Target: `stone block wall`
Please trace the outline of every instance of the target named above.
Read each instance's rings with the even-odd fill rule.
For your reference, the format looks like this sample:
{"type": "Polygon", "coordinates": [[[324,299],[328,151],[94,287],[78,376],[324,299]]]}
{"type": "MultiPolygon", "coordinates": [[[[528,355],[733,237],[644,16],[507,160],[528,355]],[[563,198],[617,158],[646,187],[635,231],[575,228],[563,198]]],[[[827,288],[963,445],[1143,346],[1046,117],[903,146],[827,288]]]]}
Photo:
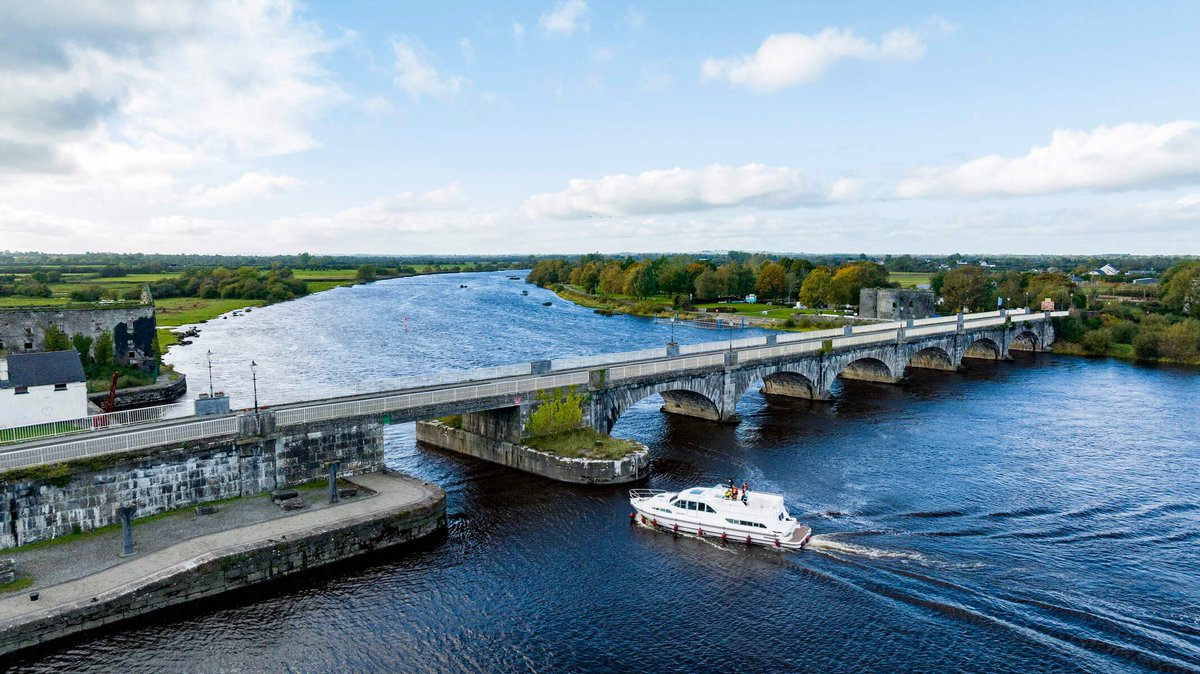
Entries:
{"type": "Polygon", "coordinates": [[[262,437],[217,439],[184,447],[168,447],[65,464],[62,471],[18,471],[15,478],[0,480],[0,550],[117,523],[116,508],[124,503],[136,505],[135,518],[232,497],[252,495],[325,477],[329,461],[340,461],[342,475],[376,471],[383,463],[382,425],[376,421],[352,419],[307,424],[262,437]]]}
{"type": "Polygon", "coordinates": [[[416,435],[419,442],[500,464],[559,481],[581,484],[616,484],[632,482],[645,478],[649,473],[649,450],[643,446],[641,450],[621,459],[608,460],[561,457],[512,442],[475,434],[462,429],[455,429],[437,421],[416,423],[416,435]]]}
{"type": "Polygon", "coordinates": [[[88,602],[82,602],[30,621],[0,629],[0,655],[168,607],[246,587],[282,576],[304,571],[377,550],[415,540],[443,529],[446,521],[445,494],[439,489],[432,503],[315,528],[302,535],[275,541],[249,543],[236,548],[209,553],[88,602]]]}

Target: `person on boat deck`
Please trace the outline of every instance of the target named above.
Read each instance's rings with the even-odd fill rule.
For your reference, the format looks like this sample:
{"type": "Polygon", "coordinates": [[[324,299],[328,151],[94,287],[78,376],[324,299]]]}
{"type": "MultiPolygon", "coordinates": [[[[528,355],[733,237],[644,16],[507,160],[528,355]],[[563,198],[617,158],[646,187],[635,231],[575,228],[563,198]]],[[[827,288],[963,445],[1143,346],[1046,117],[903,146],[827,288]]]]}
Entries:
{"type": "Polygon", "coordinates": [[[742,501],[744,505],[748,505],[748,492],[747,483],[744,482],[742,485],[742,501]]]}

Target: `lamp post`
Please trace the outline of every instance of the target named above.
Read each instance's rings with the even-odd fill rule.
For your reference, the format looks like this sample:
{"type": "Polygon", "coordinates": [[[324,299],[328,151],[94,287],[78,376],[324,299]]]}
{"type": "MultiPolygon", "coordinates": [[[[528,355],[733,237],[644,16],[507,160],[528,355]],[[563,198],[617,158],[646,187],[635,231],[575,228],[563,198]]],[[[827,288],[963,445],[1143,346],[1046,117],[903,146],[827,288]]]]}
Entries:
{"type": "Polygon", "coordinates": [[[256,417],[259,411],[258,408],[257,392],[256,381],[256,370],[257,364],[252,360],[251,364],[252,376],[252,380],[254,400],[254,410],[256,417]]]}
{"type": "Polygon", "coordinates": [[[208,371],[210,383],[210,398],[214,397],[214,391],[212,375],[212,368],[211,359],[212,353],[209,349],[206,354],[207,360],[208,371]]]}

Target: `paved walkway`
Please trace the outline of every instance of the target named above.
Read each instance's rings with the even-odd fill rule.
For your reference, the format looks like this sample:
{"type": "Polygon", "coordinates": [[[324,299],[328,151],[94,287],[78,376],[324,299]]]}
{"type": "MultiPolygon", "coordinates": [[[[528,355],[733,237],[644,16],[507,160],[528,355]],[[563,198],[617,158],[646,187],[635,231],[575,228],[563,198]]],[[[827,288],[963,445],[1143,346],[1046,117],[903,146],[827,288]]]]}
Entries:
{"type": "MultiPolygon", "coordinates": [[[[314,529],[373,517],[385,512],[431,504],[437,499],[437,488],[410,477],[388,474],[372,473],[344,479],[375,493],[343,501],[335,505],[296,511],[264,521],[197,536],[153,551],[141,551],[128,558],[119,558],[114,565],[110,559],[94,560],[102,569],[48,586],[41,581],[52,569],[27,567],[23,554],[13,554],[19,568],[29,568],[39,578],[35,585],[23,591],[0,598],[0,628],[50,614],[66,605],[87,601],[113,591],[171,574],[174,568],[196,563],[197,558],[225,549],[256,542],[266,542],[305,533],[314,529]],[[27,594],[36,588],[40,594],[38,602],[30,601],[27,594]]],[[[29,552],[54,551],[54,555],[40,555],[42,563],[53,564],[55,558],[62,560],[85,557],[74,543],[67,543],[29,552]]],[[[304,494],[309,502],[326,497],[323,489],[304,494]]],[[[135,520],[135,543],[139,529],[135,520]]]]}

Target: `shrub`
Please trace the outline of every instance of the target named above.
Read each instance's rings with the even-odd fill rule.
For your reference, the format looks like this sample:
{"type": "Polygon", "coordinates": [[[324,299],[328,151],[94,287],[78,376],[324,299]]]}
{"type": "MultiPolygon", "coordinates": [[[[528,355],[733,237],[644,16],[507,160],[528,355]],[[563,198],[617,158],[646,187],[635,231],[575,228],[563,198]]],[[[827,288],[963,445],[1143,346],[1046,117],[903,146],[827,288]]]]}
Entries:
{"type": "Polygon", "coordinates": [[[1163,332],[1159,344],[1159,349],[1162,355],[1175,361],[1188,363],[1200,360],[1200,320],[1192,319],[1187,319],[1170,327],[1163,332]]]}
{"type": "Polygon", "coordinates": [[[1113,321],[1108,327],[1113,341],[1117,343],[1126,344],[1131,344],[1135,336],[1138,332],[1138,325],[1132,321],[1123,319],[1113,321]]]}
{"type": "Polygon", "coordinates": [[[1158,330],[1152,329],[1148,329],[1144,326],[1133,339],[1132,344],[1135,355],[1137,358],[1150,360],[1158,358],[1160,354],[1159,345],[1161,334],[1158,330]]]}
{"type": "Polygon", "coordinates": [[[1089,355],[1098,356],[1106,354],[1111,342],[1111,336],[1107,329],[1102,329],[1089,332],[1084,335],[1080,343],[1085,352],[1089,355]]]}
{"type": "Polygon", "coordinates": [[[582,405],[587,399],[586,393],[577,393],[573,386],[564,391],[559,389],[541,392],[538,395],[541,405],[530,414],[526,427],[529,435],[535,437],[551,435],[582,427],[582,405]]]}

